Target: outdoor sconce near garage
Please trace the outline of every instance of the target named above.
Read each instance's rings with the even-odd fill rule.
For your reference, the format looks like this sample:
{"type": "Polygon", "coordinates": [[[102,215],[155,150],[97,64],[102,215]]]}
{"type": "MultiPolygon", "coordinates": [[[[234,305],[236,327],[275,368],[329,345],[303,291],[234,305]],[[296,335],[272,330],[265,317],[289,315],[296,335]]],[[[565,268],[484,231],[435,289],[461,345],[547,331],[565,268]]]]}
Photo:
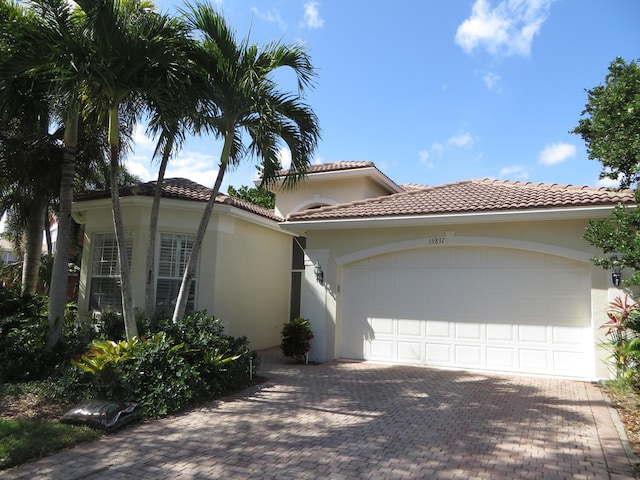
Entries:
{"type": "Polygon", "coordinates": [[[314,265],[314,272],[317,282],[321,285],[323,285],[324,276],[322,268],[318,260],[317,259],[314,265]]]}
{"type": "Polygon", "coordinates": [[[612,282],[615,287],[619,287],[621,282],[621,269],[622,271],[620,264],[617,260],[614,260],[612,264],[612,282]]]}

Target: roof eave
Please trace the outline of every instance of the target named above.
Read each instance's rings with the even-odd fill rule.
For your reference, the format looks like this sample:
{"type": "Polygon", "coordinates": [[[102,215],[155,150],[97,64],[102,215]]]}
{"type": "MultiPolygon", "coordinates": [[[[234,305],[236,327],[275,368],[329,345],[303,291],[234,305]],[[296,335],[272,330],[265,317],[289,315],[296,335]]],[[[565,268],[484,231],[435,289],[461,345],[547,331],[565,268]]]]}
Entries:
{"type": "Polygon", "coordinates": [[[279,224],[285,230],[298,231],[340,229],[377,228],[402,227],[457,224],[514,222],[602,218],[610,215],[615,207],[614,205],[599,205],[597,206],[535,209],[480,212],[468,212],[448,214],[440,214],[355,218],[288,221],[279,224]]]}

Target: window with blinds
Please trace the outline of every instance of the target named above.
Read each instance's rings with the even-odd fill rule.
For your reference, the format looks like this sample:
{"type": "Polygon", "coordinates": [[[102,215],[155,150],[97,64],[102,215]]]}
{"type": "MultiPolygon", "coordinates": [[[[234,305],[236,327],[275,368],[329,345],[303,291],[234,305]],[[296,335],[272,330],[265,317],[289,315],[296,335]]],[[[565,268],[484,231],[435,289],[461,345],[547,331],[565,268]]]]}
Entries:
{"type": "MultiPolygon", "coordinates": [[[[91,270],[91,281],[89,300],[89,309],[95,311],[113,311],[122,312],[122,306],[120,272],[118,250],[115,233],[95,233],[94,237],[91,270]]],[[[129,264],[131,263],[133,244],[133,236],[131,232],[126,232],[126,247],[129,264]]]]}
{"type": "MultiPolygon", "coordinates": [[[[156,280],[156,311],[172,310],[175,306],[185,268],[194,243],[194,236],[174,233],[160,233],[160,245],[158,251],[157,277],[156,280]]],[[[191,283],[188,297],[187,306],[187,311],[193,311],[195,308],[196,276],[191,283]]]]}

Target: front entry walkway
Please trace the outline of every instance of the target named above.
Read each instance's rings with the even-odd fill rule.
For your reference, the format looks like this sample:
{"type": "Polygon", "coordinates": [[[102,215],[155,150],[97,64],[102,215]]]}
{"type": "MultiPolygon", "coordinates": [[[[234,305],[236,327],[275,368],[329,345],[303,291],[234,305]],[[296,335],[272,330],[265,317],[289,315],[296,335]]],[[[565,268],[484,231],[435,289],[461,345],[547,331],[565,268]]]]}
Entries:
{"type": "Polygon", "coordinates": [[[378,479],[634,479],[633,470],[625,449],[600,390],[590,383],[544,378],[493,375],[402,366],[336,362],[320,365],[293,365],[275,349],[262,352],[262,372],[270,381],[237,396],[204,406],[182,415],[147,423],[18,468],[0,473],[2,479],[100,480],[115,479],[378,479]]]}

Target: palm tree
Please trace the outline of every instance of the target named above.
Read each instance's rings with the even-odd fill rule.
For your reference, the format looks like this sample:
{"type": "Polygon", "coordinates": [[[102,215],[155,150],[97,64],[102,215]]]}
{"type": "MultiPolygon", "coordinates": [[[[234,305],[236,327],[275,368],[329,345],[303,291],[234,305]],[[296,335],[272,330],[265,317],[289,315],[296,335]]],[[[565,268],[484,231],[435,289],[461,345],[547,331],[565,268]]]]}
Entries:
{"type": "MultiPolygon", "coordinates": [[[[13,77],[6,75],[0,76],[0,163],[3,174],[2,191],[0,195],[0,213],[9,210],[13,216],[14,224],[21,226],[26,238],[22,277],[22,293],[32,293],[36,290],[42,250],[42,235],[49,199],[55,195],[52,181],[58,178],[56,160],[61,149],[55,136],[48,133],[53,115],[50,94],[50,78],[27,73],[13,77]]],[[[3,2],[0,6],[0,49],[4,60],[1,64],[5,68],[5,61],[12,62],[16,51],[21,51],[26,44],[24,33],[41,27],[35,15],[18,4],[3,2]]]]}
{"type": "Polygon", "coordinates": [[[318,121],[314,113],[301,99],[304,89],[313,86],[315,71],[304,48],[299,45],[284,45],[276,41],[261,48],[246,41],[239,43],[221,15],[209,3],[189,5],[185,13],[189,24],[202,35],[197,61],[208,74],[211,86],[208,99],[213,102],[202,127],[223,140],[223,144],[217,177],[204,211],[184,273],[173,316],[173,322],[179,321],[185,314],[188,295],[202,243],[215,202],[227,168],[236,165],[248,154],[261,158],[264,183],[277,182],[277,174],[281,167],[278,152],[280,146],[286,145],[291,152],[291,167],[284,181],[285,186],[290,186],[305,176],[319,137],[318,121]],[[290,67],[298,79],[298,95],[283,93],[277,87],[273,72],[282,67],[290,67]],[[248,145],[243,144],[243,133],[251,139],[248,145]]]}
{"type": "Polygon", "coordinates": [[[90,65],[86,91],[93,104],[102,108],[109,121],[111,195],[114,225],[119,254],[123,312],[126,335],[129,340],[138,335],[134,314],[129,266],[126,251],[125,234],[119,198],[118,174],[120,166],[119,112],[125,107],[138,111],[141,116],[153,100],[168,94],[167,84],[179,89],[182,66],[184,61],[183,24],[175,19],[152,11],[149,4],[133,0],[76,0],[83,13],[83,24],[90,37],[90,46],[93,57],[90,65]]]}
{"type": "MultiPolygon", "coordinates": [[[[170,156],[180,149],[188,131],[194,132],[196,117],[206,90],[206,77],[202,75],[201,70],[198,65],[192,62],[191,55],[187,55],[182,70],[182,88],[178,89],[170,85],[166,85],[168,92],[164,95],[158,95],[156,99],[152,99],[151,114],[148,131],[153,136],[158,136],[158,141],[154,154],[154,158],[160,157],[159,169],[155,186],[149,226],[149,241],[146,254],[145,303],[144,312],[149,317],[155,312],[155,256],[158,218],[164,178],[170,156]]],[[[185,36],[184,52],[191,51],[196,45],[185,36]]]]}
{"type": "MultiPolygon", "coordinates": [[[[12,22],[4,41],[5,45],[9,45],[0,65],[0,78],[6,81],[32,76],[49,82],[49,90],[54,106],[59,108],[60,123],[64,125],[64,150],[60,175],[57,253],[53,265],[49,299],[49,331],[47,337],[47,345],[50,349],[60,340],[62,332],[62,321],[66,304],[66,295],[68,271],[68,258],[71,240],[71,209],[73,193],[81,86],[85,76],[85,68],[88,51],[84,41],[85,37],[79,29],[73,10],[67,0],[32,0],[27,14],[16,14],[20,9],[15,9],[2,20],[14,18],[21,20],[12,22]]],[[[12,10],[2,8],[6,12],[12,10]]]]}

